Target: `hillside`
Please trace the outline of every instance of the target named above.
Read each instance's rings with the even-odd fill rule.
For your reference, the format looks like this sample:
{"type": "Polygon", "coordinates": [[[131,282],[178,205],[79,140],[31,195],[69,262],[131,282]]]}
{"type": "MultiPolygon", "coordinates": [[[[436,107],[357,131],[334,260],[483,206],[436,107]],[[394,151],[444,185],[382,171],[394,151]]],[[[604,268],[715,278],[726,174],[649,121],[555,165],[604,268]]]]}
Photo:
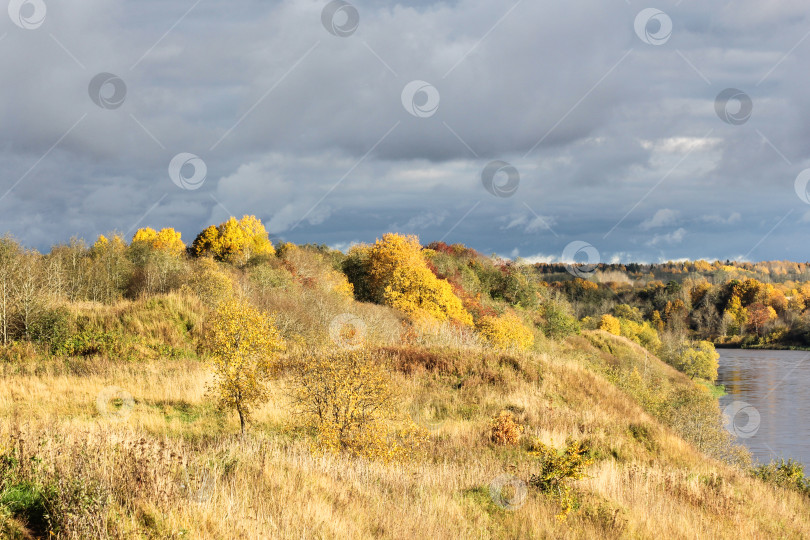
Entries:
{"type": "Polygon", "coordinates": [[[77,243],[42,254],[24,250],[8,239],[0,243],[0,285],[9,284],[0,355],[0,532],[7,538],[469,538],[717,538],[810,537],[810,492],[803,478],[754,469],[747,454],[726,431],[712,389],[711,364],[687,376],[690,365],[658,359],[700,349],[688,339],[615,314],[594,324],[575,315],[576,307],[556,288],[461,246],[422,248],[412,239],[393,235],[345,255],[319,246],[270,245],[260,225],[247,221],[203,231],[188,250],[176,234],[139,232],[129,244],[112,235],[88,248],[77,243]],[[249,327],[224,324],[235,309],[240,321],[271,321],[260,356],[274,359],[272,368],[261,372],[267,391],[250,411],[244,435],[235,408],[217,399],[224,352],[211,344],[218,335],[249,327]],[[331,388],[336,400],[354,403],[380,396],[381,407],[362,409],[348,438],[338,436],[305,412],[305,390],[331,388]]]}

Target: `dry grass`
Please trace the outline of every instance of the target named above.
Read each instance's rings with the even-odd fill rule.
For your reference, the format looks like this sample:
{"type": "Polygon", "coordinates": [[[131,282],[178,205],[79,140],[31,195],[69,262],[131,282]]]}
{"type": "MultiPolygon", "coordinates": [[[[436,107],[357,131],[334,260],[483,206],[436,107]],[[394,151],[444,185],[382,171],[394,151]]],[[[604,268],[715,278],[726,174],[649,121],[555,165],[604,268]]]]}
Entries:
{"type": "MultiPolygon", "coordinates": [[[[686,388],[691,382],[628,342],[596,333],[560,344],[544,341],[534,353],[504,354],[481,348],[449,328],[402,346],[399,341],[400,319],[386,308],[349,302],[329,294],[300,297],[292,303],[271,291],[263,298],[278,309],[288,305],[286,338],[304,335],[303,347],[326,340],[328,324],[335,313],[352,312],[371,322],[368,341],[380,347],[396,367],[392,374],[398,393],[399,420],[414,419],[432,430],[426,454],[412,463],[387,465],[339,455],[313,456],[308,433],[297,426],[286,397],[287,379],[273,382],[271,402],[257,410],[247,436],[240,439],[237,415],[216,410],[204,393],[212,372],[195,357],[125,362],[114,358],[43,359],[0,363],[0,456],[19,458],[15,466],[0,458],[0,488],[28,483],[43,489],[62,538],[620,538],[810,538],[810,501],[800,494],[763,483],[740,470],[705,456],[660,420],[628,388],[620,389],[606,373],[642,370],[642,381],[663,381],[661,388],[686,388]],[[570,439],[586,441],[595,459],[588,478],[574,483],[580,504],[565,521],[557,520],[558,503],[530,489],[524,502],[512,511],[497,506],[490,494],[489,483],[505,473],[527,480],[538,466],[525,451],[532,437],[559,449],[570,439]],[[491,418],[505,409],[525,431],[515,447],[491,443],[491,418]],[[121,388],[134,398],[127,414],[101,414],[96,399],[108,387],[121,388]]],[[[189,298],[165,297],[164,303],[128,302],[114,307],[74,306],[78,314],[95,312],[92,324],[103,330],[122,328],[156,341],[165,339],[187,348],[203,309],[189,298]]],[[[26,533],[22,517],[0,512],[0,537],[38,533],[32,525],[26,533]]]]}
{"type": "MultiPolygon", "coordinates": [[[[701,455],[650,417],[611,384],[577,365],[526,356],[525,361],[535,360],[542,379],[504,386],[482,383],[451,393],[446,382],[427,373],[420,376],[397,375],[403,398],[402,413],[408,415],[413,401],[430,397],[446,404],[446,416],[435,425],[429,457],[409,465],[385,465],[337,456],[312,457],[306,436],[291,429],[281,381],[274,388],[275,401],[258,411],[249,436],[240,441],[235,417],[215,412],[203,395],[209,374],[203,365],[190,360],[125,366],[102,362],[93,374],[77,375],[46,369],[40,374],[11,374],[0,380],[1,449],[8,451],[13,439],[45,463],[51,479],[77,477],[96,487],[100,508],[116,519],[107,532],[115,538],[135,536],[213,538],[389,537],[480,538],[527,537],[579,538],[625,536],[683,538],[706,537],[807,537],[810,533],[807,499],[766,485],[701,455]],[[559,448],[568,437],[588,440],[601,458],[590,470],[590,478],[577,483],[582,506],[564,523],[556,519],[557,505],[535,492],[514,512],[493,505],[487,485],[503,472],[526,478],[533,466],[519,450],[496,447],[487,441],[490,416],[502,409],[511,410],[531,435],[559,448]],[[95,404],[97,394],[113,384],[134,395],[135,406],[127,418],[100,417],[95,404]],[[641,442],[630,434],[631,425],[645,425],[650,442],[641,442]]],[[[91,517],[74,522],[85,527],[100,527],[91,517]]]]}

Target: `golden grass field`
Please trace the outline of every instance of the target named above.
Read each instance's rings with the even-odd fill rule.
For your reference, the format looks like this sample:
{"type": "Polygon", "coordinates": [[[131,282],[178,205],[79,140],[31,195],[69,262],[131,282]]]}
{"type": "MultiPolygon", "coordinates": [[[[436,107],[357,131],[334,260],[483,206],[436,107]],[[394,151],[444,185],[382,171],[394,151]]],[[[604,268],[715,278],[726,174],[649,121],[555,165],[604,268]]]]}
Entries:
{"type": "MultiPolygon", "coordinates": [[[[142,358],[23,359],[0,364],[0,454],[19,459],[21,480],[45,482],[59,492],[60,507],[48,510],[60,515],[60,538],[810,538],[810,502],[805,495],[764,483],[741,469],[710,458],[642,407],[639,396],[607,377],[597,366],[612,365],[615,373],[636,373],[641,385],[654,380],[657,389],[671,386],[703,391],[683,376],[625,339],[594,331],[561,343],[541,342],[534,351],[503,356],[459,340],[422,336],[423,345],[398,346],[382,332],[377,345],[387,345],[391,355],[418,357],[426,351],[446,359],[445,369],[394,370],[399,418],[423,421],[434,409],[428,446],[410,462],[386,464],[338,454],[312,454],[312,435],[298,425],[285,391],[290,375],[285,373],[271,384],[271,401],[257,410],[245,436],[241,438],[236,414],[217,410],[205,387],[212,375],[210,365],[194,356],[142,358]],[[583,479],[573,483],[579,503],[566,519],[558,519],[558,502],[530,488],[513,510],[496,505],[489,484],[504,473],[525,480],[537,466],[521,442],[517,447],[495,446],[487,437],[491,417],[503,409],[511,410],[529,435],[558,448],[569,438],[587,441],[596,459],[583,479]],[[102,402],[99,409],[96,398],[111,386],[132,395],[132,404],[102,402]]],[[[90,305],[75,308],[123,322],[146,343],[157,341],[180,347],[194,339],[194,330],[184,333],[164,317],[151,317],[142,301],[110,307],[90,305]]],[[[37,526],[0,513],[0,529],[7,538],[37,538],[37,526]]],[[[175,295],[165,300],[193,321],[194,302],[175,295]]]]}

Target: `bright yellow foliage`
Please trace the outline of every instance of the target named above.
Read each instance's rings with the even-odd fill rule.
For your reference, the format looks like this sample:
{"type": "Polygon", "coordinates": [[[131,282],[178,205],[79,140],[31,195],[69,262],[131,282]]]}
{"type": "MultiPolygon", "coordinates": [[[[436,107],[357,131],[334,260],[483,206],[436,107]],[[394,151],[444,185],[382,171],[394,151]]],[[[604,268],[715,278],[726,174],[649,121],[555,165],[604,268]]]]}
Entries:
{"type": "Polygon", "coordinates": [[[601,317],[599,324],[599,329],[606,331],[611,334],[619,336],[621,335],[621,325],[619,320],[615,317],[609,314],[606,314],[601,317]]]}
{"type": "Polygon", "coordinates": [[[210,226],[199,233],[192,245],[192,251],[195,256],[212,256],[218,260],[245,264],[251,257],[275,254],[275,250],[271,242],[267,231],[259,219],[251,215],[245,215],[239,221],[234,217],[216,226],[210,226]]]}
{"type": "Polygon", "coordinates": [[[522,320],[517,315],[510,313],[499,316],[485,316],[480,318],[476,324],[476,328],[481,336],[489,343],[493,346],[500,349],[513,349],[526,350],[534,343],[534,336],[531,330],[524,325],[522,320]]]}
{"type": "Polygon", "coordinates": [[[154,249],[180,255],[184,251],[186,246],[182,241],[180,232],[176,231],[172,228],[164,228],[159,231],[153,229],[149,227],[138,229],[133,236],[132,244],[143,243],[149,245],[154,249]]]}
{"type": "Polygon", "coordinates": [[[207,324],[205,344],[210,352],[215,372],[215,381],[211,389],[217,397],[220,407],[235,408],[239,416],[242,434],[253,407],[266,401],[269,397],[266,383],[276,373],[278,352],[284,348],[284,343],[271,317],[255,308],[244,300],[232,299],[220,304],[207,324]]]}
{"type": "Polygon", "coordinates": [[[366,349],[340,351],[329,354],[314,353],[301,360],[293,385],[292,396],[298,412],[302,415],[307,425],[316,431],[317,437],[314,442],[314,451],[319,452],[346,452],[352,455],[383,461],[402,460],[412,457],[417,450],[427,442],[427,431],[411,422],[403,429],[390,433],[386,423],[394,417],[394,395],[392,382],[381,358],[366,349]]]}
{"type": "Polygon", "coordinates": [[[126,248],[126,243],[120,235],[115,234],[109,239],[104,235],[99,235],[96,241],[91,248],[91,253],[96,255],[108,252],[108,250],[118,253],[123,252],[126,248]]]}
{"type": "Polygon", "coordinates": [[[406,313],[415,319],[426,317],[441,321],[451,319],[466,325],[472,325],[472,316],[465,310],[461,301],[453,292],[452,288],[447,281],[438,279],[426,266],[401,266],[395,271],[391,280],[385,288],[384,297],[387,304],[406,313]]]}
{"type": "Polygon", "coordinates": [[[410,315],[413,319],[428,318],[440,321],[452,320],[467,325],[472,325],[472,316],[465,310],[461,301],[454,293],[450,284],[445,280],[439,280],[428,267],[422,254],[418,238],[389,233],[375,243],[369,251],[369,272],[372,288],[379,301],[383,302],[410,315]]]}

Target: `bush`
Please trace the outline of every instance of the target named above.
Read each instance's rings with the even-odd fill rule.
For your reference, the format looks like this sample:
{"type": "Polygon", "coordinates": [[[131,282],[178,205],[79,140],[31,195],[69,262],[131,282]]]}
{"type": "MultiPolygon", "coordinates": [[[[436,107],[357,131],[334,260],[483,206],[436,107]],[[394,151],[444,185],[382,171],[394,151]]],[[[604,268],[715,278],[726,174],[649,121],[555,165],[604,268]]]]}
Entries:
{"type": "Polygon", "coordinates": [[[806,477],[804,471],[804,466],[799,462],[788,459],[787,461],[780,459],[777,461],[773,461],[766,465],[760,465],[753,468],[752,473],[755,477],[759,478],[764,481],[781,487],[796,490],[810,496],[810,477],[806,477]]]}
{"type": "Polygon", "coordinates": [[[598,328],[607,332],[614,335],[621,336],[621,325],[619,320],[611,315],[606,314],[601,317],[598,328]]]}
{"type": "Polygon", "coordinates": [[[529,453],[540,461],[540,472],[531,476],[529,484],[544,493],[559,501],[562,511],[556,516],[560,519],[565,519],[576,503],[576,498],[570,486],[570,481],[582,479],[586,476],[585,470],[594,460],[587,455],[588,449],[582,442],[568,441],[564,450],[560,452],[553,448],[545,445],[540,440],[535,440],[529,453]]]}
{"type": "Polygon", "coordinates": [[[716,351],[713,344],[707,341],[700,341],[685,350],[681,355],[679,359],[677,368],[682,371],[691,378],[702,378],[714,382],[717,377],[719,364],[718,363],[719,355],[716,351]]]}
{"type": "Polygon", "coordinates": [[[509,446],[513,446],[517,445],[521,434],[524,428],[516,422],[512,413],[506,410],[502,410],[496,415],[492,419],[490,423],[490,440],[497,445],[509,446]]]}
{"type": "Polygon", "coordinates": [[[619,323],[621,331],[621,335],[642,346],[654,354],[657,354],[661,347],[661,341],[656,330],[650,322],[636,322],[632,320],[624,319],[619,319],[619,323]]]}
{"type": "Polygon", "coordinates": [[[71,320],[69,311],[64,307],[47,310],[40,314],[33,323],[30,329],[31,340],[40,343],[46,344],[52,353],[56,354],[60,345],[66,341],[71,333],[71,320]]]}
{"type": "Polygon", "coordinates": [[[548,302],[543,308],[544,322],[541,327],[546,337],[551,339],[560,340],[572,335],[578,335],[581,331],[580,323],[561,305],[555,302],[548,302]]]}
{"type": "Polygon", "coordinates": [[[534,343],[534,336],[531,330],[524,325],[522,320],[516,315],[509,313],[497,317],[491,316],[487,316],[480,318],[476,324],[476,328],[481,336],[490,344],[499,349],[511,349],[526,350],[534,343]]]}
{"type": "Polygon", "coordinates": [[[440,321],[450,320],[465,325],[472,325],[472,317],[465,309],[448,281],[437,278],[427,265],[417,237],[394,234],[386,234],[368,250],[369,277],[371,282],[372,293],[376,300],[404,312],[414,319],[434,319],[440,321]]]}
{"type": "Polygon", "coordinates": [[[191,292],[201,299],[204,304],[210,308],[216,307],[220,303],[233,295],[234,287],[233,282],[228,274],[220,268],[214,260],[210,258],[203,258],[195,264],[190,278],[185,285],[191,292]]]}
{"type": "Polygon", "coordinates": [[[315,432],[314,451],[319,452],[346,452],[355,456],[384,461],[406,459],[425,443],[427,437],[425,432],[411,423],[404,429],[389,435],[387,424],[394,417],[394,391],[383,356],[364,349],[333,352],[329,354],[314,353],[300,360],[295,367],[296,375],[292,383],[291,396],[296,412],[304,419],[305,425],[315,432]]]}

